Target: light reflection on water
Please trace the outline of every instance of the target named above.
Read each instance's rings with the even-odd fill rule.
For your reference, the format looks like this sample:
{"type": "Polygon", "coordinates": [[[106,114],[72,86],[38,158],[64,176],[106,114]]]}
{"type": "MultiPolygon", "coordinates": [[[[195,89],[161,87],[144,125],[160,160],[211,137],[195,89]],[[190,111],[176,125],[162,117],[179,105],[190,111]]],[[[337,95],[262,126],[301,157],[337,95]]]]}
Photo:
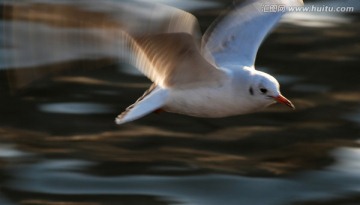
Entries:
{"type": "MultiPolygon", "coordinates": [[[[297,111],[293,112],[276,105],[261,113],[222,119],[203,119],[171,114],[151,115],[132,123],[117,128],[113,122],[115,116],[138,98],[150,83],[130,66],[117,60],[117,44],[104,37],[107,30],[118,26],[116,20],[121,19],[121,1],[104,4],[102,8],[98,1],[91,1],[84,11],[76,7],[56,7],[55,1],[51,1],[52,14],[43,9],[30,15],[21,9],[11,18],[6,15],[0,22],[1,30],[7,31],[1,36],[0,89],[0,178],[0,204],[51,205],[63,204],[80,205],[145,204],[149,205],[178,204],[197,205],[242,204],[246,205],[315,204],[359,204],[360,180],[359,163],[359,120],[358,43],[359,31],[353,28],[359,26],[358,13],[347,15],[293,14],[265,41],[259,53],[258,69],[274,74],[282,85],[282,89],[297,106],[297,111]]],[[[170,5],[174,5],[193,11],[199,17],[202,28],[206,28],[221,8],[226,8],[225,1],[165,1],[170,5]]],[[[142,10],[147,10],[134,27],[141,26],[141,22],[152,11],[141,5],[142,10]]],[[[148,27],[149,33],[162,27],[148,27]]],[[[329,5],[340,1],[328,1],[329,5]]],[[[345,6],[352,1],[343,1],[345,6]]]]}
{"type": "Polygon", "coordinates": [[[344,116],[344,118],[351,121],[357,123],[360,127],[360,105],[359,108],[356,110],[355,110],[350,114],[344,116]]]}
{"type": "Polygon", "coordinates": [[[360,149],[352,148],[347,148],[343,147],[345,148],[340,148],[334,151],[333,153],[335,156],[337,160],[335,164],[333,165],[332,165],[331,169],[335,170],[349,173],[359,177],[360,175],[360,171],[359,173],[360,167],[360,149]]]}
{"type": "Polygon", "coordinates": [[[40,110],[44,112],[56,113],[69,114],[88,114],[86,115],[92,114],[96,114],[113,113],[116,111],[109,106],[93,103],[87,103],[71,102],[67,102],[65,103],[55,103],[45,104],[39,105],[39,110],[40,110]]]}
{"type": "Polygon", "coordinates": [[[1,144],[0,147],[0,158],[6,159],[13,158],[19,158],[24,157],[28,155],[27,153],[21,151],[14,148],[14,145],[5,144],[1,144]]]}
{"type": "Polygon", "coordinates": [[[221,2],[212,1],[200,0],[193,1],[191,0],[154,0],[154,2],[161,3],[176,7],[184,10],[191,11],[199,9],[215,8],[221,5],[221,2]]]}
{"type": "MultiPolygon", "coordinates": [[[[295,202],[299,202],[313,200],[331,200],[348,193],[360,191],[360,180],[359,173],[353,170],[359,166],[335,166],[331,169],[322,171],[309,171],[287,178],[246,177],[230,175],[213,174],[209,174],[195,176],[183,176],[179,177],[171,176],[150,176],[146,175],[130,176],[115,176],[109,177],[93,176],[81,173],[81,171],[86,171],[86,166],[92,164],[87,162],[81,161],[52,160],[34,164],[29,167],[20,167],[12,171],[18,180],[10,181],[9,185],[12,189],[42,193],[66,195],[87,195],[91,194],[102,195],[149,195],[169,199],[180,202],[182,204],[196,204],[217,205],[225,202],[230,205],[243,204],[262,205],[265,203],[269,205],[288,204],[295,202]]],[[[339,159],[338,165],[342,163],[350,164],[355,161],[352,154],[345,156],[341,156],[345,159],[339,159]]],[[[349,154],[344,149],[341,154],[349,154]]],[[[352,150],[354,153],[359,151],[352,150]]]]}

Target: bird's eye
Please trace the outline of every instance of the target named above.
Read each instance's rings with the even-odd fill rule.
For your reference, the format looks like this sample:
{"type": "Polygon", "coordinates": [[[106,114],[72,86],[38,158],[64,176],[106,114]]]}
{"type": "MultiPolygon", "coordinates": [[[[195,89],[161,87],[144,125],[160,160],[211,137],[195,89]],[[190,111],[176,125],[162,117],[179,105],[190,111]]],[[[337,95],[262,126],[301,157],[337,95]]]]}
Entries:
{"type": "Polygon", "coordinates": [[[269,91],[265,88],[262,88],[260,89],[261,93],[265,94],[269,91]]]}
{"type": "Polygon", "coordinates": [[[252,95],[254,95],[254,92],[252,87],[249,88],[249,93],[252,95]]]}

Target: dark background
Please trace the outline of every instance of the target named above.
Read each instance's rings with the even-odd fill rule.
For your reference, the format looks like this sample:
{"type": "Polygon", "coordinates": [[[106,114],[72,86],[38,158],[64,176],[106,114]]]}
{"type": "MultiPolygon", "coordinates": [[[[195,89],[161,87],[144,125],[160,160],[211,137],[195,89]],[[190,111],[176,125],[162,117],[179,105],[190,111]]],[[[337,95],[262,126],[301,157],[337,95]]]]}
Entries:
{"type": "MultiPolygon", "coordinates": [[[[117,23],[103,1],[89,1],[90,9],[82,9],[75,6],[63,7],[46,0],[31,9],[20,7],[8,1],[0,1],[2,10],[0,24],[0,205],[20,204],[29,205],[76,205],[163,204],[210,205],[229,204],[260,205],[303,204],[309,205],[332,204],[341,205],[360,204],[360,157],[359,140],[360,132],[359,35],[359,1],[304,1],[310,5],[354,6],[356,11],[351,13],[298,13],[287,17],[267,38],[259,51],[256,67],[275,76],[280,81],[282,92],[298,107],[294,113],[282,105],[274,105],[260,113],[219,119],[205,119],[167,113],[149,115],[139,120],[120,126],[115,125],[114,118],[141,95],[152,82],[137,73],[135,68],[107,54],[101,41],[87,37],[89,29],[113,27],[117,23]],[[68,32],[81,32],[80,38],[69,38],[68,32]],[[59,15],[67,17],[59,20],[59,15]]],[[[230,1],[162,1],[190,11],[198,18],[203,32],[230,1]]]]}

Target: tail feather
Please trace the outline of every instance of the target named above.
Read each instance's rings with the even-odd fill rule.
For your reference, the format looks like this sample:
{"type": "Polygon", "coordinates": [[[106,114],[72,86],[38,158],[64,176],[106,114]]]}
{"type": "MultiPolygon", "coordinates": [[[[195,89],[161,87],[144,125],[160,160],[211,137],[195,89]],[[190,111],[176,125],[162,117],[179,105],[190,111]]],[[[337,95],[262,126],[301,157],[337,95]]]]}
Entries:
{"type": "Polygon", "coordinates": [[[135,103],[131,105],[123,112],[117,116],[115,122],[120,125],[140,118],[162,107],[166,102],[166,100],[168,95],[168,91],[159,87],[157,87],[154,83],[135,103]]]}

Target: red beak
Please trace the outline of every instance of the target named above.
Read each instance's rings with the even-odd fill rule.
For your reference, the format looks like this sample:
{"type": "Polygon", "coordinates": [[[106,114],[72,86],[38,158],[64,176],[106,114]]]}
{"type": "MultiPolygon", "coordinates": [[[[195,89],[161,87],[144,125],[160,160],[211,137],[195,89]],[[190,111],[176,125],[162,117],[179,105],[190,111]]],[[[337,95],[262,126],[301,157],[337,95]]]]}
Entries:
{"type": "Polygon", "coordinates": [[[289,100],[283,96],[281,95],[278,96],[273,98],[278,102],[284,104],[290,107],[294,110],[295,110],[295,107],[290,100],[289,100]]]}

